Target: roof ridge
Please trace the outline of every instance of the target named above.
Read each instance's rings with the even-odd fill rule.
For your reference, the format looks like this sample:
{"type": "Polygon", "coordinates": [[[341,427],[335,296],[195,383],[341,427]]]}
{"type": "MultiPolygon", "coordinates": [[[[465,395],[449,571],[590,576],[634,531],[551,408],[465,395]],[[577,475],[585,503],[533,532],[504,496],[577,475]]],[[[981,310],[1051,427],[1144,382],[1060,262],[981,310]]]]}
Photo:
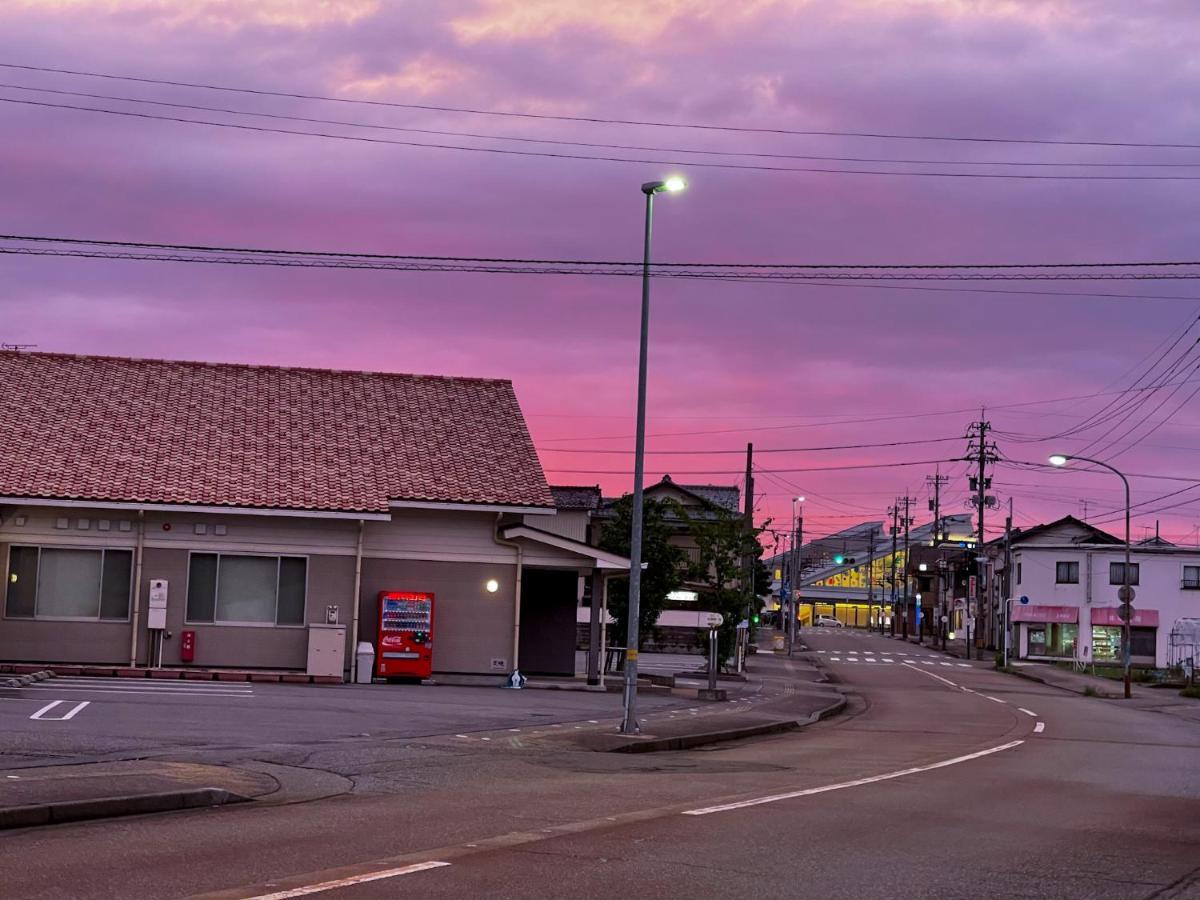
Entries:
{"type": "Polygon", "coordinates": [[[0,350],[0,357],[53,359],[112,362],[138,364],[183,366],[200,369],[220,368],[253,371],[275,371],[317,374],[375,376],[401,379],[512,385],[512,379],[418,373],[392,372],[374,369],[349,369],[257,363],[215,362],[210,361],[148,357],[132,357],[98,354],[71,353],[50,351],[0,350]]]}

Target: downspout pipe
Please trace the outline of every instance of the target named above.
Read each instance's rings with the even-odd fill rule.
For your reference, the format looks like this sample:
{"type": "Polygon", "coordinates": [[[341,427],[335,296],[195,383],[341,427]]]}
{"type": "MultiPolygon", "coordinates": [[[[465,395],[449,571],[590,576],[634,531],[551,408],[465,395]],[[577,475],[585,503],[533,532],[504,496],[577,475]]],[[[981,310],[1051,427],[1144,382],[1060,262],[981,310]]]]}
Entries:
{"type": "Polygon", "coordinates": [[[358,662],[357,653],[360,617],[362,564],[365,520],[358,520],[353,594],[352,605],[352,620],[350,642],[351,666],[351,683],[358,683],[358,662]]]}
{"type": "Polygon", "coordinates": [[[498,512],[492,537],[496,544],[514,549],[516,557],[516,569],[514,591],[512,652],[512,672],[509,678],[509,686],[519,687],[523,679],[519,671],[519,651],[522,593],[523,547],[518,543],[500,538],[500,530],[503,514],[498,512]]]}
{"type": "MultiPolygon", "coordinates": [[[[130,659],[130,668],[136,667],[140,621],[144,544],[145,522],[143,509],[137,511],[138,520],[135,555],[135,564],[133,605],[131,619],[130,659]]],[[[150,661],[148,656],[148,666],[150,661]]]]}

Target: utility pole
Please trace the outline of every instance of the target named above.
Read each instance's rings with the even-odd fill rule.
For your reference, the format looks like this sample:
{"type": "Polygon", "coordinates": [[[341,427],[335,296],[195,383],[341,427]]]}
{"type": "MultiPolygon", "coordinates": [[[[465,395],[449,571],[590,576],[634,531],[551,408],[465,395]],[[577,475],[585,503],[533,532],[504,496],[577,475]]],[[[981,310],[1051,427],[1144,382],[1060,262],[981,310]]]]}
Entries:
{"type": "Polygon", "coordinates": [[[930,502],[930,509],[934,514],[934,530],[931,545],[936,547],[944,541],[944,534],[942,530],[942,518],[940,512],[940,488],[950,482],[949,476],[940,476],[940,467],[933,476],[926,476],[925,482],[933,489],[933,496],[930,502]]]}
{"type": "Polygon", "coordinates": [[[1011,550],[1013,515],[1013,499],[1010,495],[1009,502],[1009,509],[1005,524],[1004,577],[1004,593],[1001,598],[1002,608],[1001,644],[1002,650],[1002,667],[1007,670],[1009,647],[1009,618],[1010,601],[1012,594],[1012,557],[1011,550]]]}
{"type": "MultiPolygon", "coordinates": [[[[754,501],[754,481],[752,472],[753,462],[753,444],[748,442],[746,454],[744,508],[744,519],[747,535],[753,534],[754,525],[753,519],[754,501]]],[[[757,602],[755,591],[755,557],[748,551],[743,561],[744,571],[747,586],[745,618],[748,623],[752,623],[757,602]]]]}
{"type": "MultiPolygon", "coordinates": [[[[967,455],[969,460],[977,464],[977,474],[969,478],[970,487],[975,493],[975,503],[977,510],[976,577],[974,629],[977,648],[976,659],[982,659],[982,644],[980,637],[984,620],[986,557],[984,553],[985,531],[985,510],[989,500],[987,492],[991,485],[991,479],[987,477],[986,467],[997,460],[996,445],[988,442],[987,438],[991,423],[981,418],[978,422],[973,423],[969,432],[970,442],[967,455]]],[[[971,648],[968,644],[967,651],[969,657],[971,648]]]]}
{"type": "Polygon", "coordinates": [[[903,579],[904,593],[903,597],[905,614],[903,622],[902,636],[906,642],[908,638],[908,622],[911,600],[909,562],[910,526],[913,520],[910,514],[910,505],[913,499],[906,494],[903,499],[904,507],[903,527],[904,531],[904,562],[903,579]]]}
{"type": "Polygon", "coordinates": [[[888,511],[892,519],[890,530],[892,540],[890,570],[890,596],[892,613],[890,619],[890,635],[895,636],[895,622],[897,610],[897,584],[896,577],[898,528],[897,523],[899,499],[888,511]]]}
{"type": "MultiPolygon", "coordinates": [[[[873,527],[869,532],[868,539],[868,552],[866,570],[868,617],[870,618],[871,610],[874,604],[874,591],[873,566],[875,555],[875,544],[876,532],[873,527]]],[[[880,614],[882,619],[882,602],[881,604],[880,614]]],[[[871,624],[869,620],[868,629],[870,630],[871,624]]]]}

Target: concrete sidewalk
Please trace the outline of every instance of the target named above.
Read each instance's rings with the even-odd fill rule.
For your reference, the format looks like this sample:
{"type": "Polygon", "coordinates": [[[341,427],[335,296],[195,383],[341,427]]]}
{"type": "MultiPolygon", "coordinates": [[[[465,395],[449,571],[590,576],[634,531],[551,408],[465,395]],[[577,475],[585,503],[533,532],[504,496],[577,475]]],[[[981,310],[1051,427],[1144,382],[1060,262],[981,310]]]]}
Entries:
{"type": "Polygon", "coordinates": [[[1135,708],[1171,715],[1191,721],[1200,722],[1200,701],[1180,696],[1178,687],[1155,687],[1134,683],[1131,687],[1132,698],[1125,702],[1122,681],[1063,668],[1053,664],[1015,660],[1010,662],[1010,672],[1015,675],[1078,694],[1085,694],[1105,699],[1118,699],[1135,708]]]}
{"type": "Polygon", "coordinates": [[[134,760],[20,769],[5,773],[0,779],[0,829],[26,827],[101,818],[213,806],[243,801],[273,793],[279,786],[277,780],[267,774],[230,767],[189,763],[134,760]]]}

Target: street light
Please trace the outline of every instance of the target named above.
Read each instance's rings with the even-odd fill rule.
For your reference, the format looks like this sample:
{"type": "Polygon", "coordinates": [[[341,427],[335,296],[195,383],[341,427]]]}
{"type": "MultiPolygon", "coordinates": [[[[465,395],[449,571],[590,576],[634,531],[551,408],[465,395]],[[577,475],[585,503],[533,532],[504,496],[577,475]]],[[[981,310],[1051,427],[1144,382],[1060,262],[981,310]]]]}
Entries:
{"type": "Polygon", "coordinates": [[[642,568],[643,491],[645,428],[650,282],[650,268],[653,198],[659,192],[679,192],[687,186],[682,176],[674,175],[663,180],[644,183],[641,187],[646,199],[645,214],[639,361],[631,538],[627,636],[624,689],[624,713],[621,729],[622,734],[637,734],[640,730],[636,715],[637,677],[639,637],[640,591],[642,568]]]}
{"type": "Polygon", "coordinates": [[[1108,463],[1088,457],[1054,454],[1049,457],[1049,462],[1056,467],[1063,467],[1070,461],[1086,462],[1107,469],[1120,477],[1124,485],[1125,497],[1125,558],[1123,570],[1123,585],[1119,597],[1129,610],[1129,618],[1123,617],[1123,657],[1124,695],[1125,699],[1131,699],[1131,630],[1130,619],[1132,615],[1131,560],[1130,519],[1131,511],[1129,482],[1123,473],[1108,463]]]}

